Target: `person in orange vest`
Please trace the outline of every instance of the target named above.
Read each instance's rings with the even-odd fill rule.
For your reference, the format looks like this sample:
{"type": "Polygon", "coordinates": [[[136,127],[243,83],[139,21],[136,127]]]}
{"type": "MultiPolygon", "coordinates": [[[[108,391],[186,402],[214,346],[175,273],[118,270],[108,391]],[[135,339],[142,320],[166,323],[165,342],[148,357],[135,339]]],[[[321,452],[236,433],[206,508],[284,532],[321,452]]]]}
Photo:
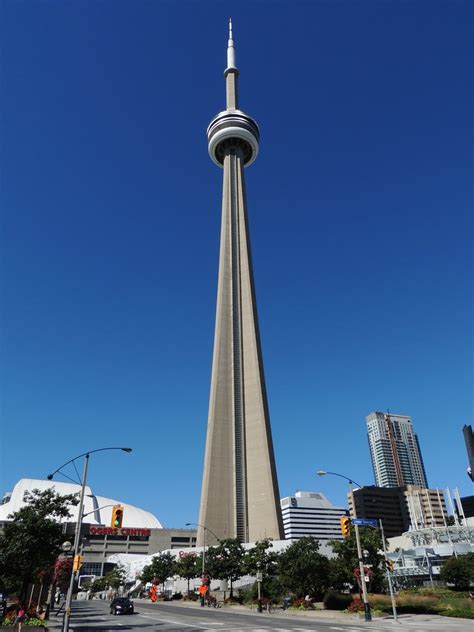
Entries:
{"type": "Polygon", "coordinates": [[[201,600],[201,604],[200,602],[201,607],[204,607],[205,603],[205,598],[207,594],[209,589],[208,586],[204,585],[199,586],[199,592],[201,600]]]}

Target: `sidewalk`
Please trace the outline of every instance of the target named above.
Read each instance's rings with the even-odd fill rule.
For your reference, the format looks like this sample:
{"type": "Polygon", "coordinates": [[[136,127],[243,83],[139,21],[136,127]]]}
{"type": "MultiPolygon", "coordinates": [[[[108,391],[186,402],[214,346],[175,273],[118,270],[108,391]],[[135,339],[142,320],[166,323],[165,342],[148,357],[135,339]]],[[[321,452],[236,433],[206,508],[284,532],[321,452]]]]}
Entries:
{"type": "MultiPolygon", "coordinates": [[[[262,611],[262,617],[271,617],[275,615],[287,618],[307,618],[312,620],[329,621],[337,623],[349,623],[363,620],[364,616],[350,613],[343,613],[339,611],[325,610],[284,610],[280,608],[276,608],[270,613],[262,611]]],[[[226,605],[222,607],[222,611],[227,612],[235,612],[240,614],[255,615],[257,612],[256,606],[240,605],[226,605]]],[[[175,601],[158,601],[157,604],[164,606],[177,606],[187,608],[200,609],[201,607],[199,602],[177,600],[175,601]]],[[[393,618],[387,614],[373,616],[374,621],[389,621],[393,618]]],[[[134,603],[152,603],[147,599],[134,599],[134,603]]]]}
{"type": "MultiPolygon", "coordinates": [[[[277,608],[270,614],[264,611],[261,616],[267,618],[274,616],[282,617],[290,619],[295,618],[306,618],[314,622],[320,621],[330,622],[336,624],[357,625],[365,622],[363,613],[358,614],[346,613],[340,611],[326,610],[284,610],[277,608]]],[[[397,617],[400,624],[406,623],[413,629],[413,624],[419,623],[425,625],[435,621],[438,625],[444,622],[448,625],[452,626],[457,624],[472,626],[473,620],[469,619],[453,617],[447,617],[439,615],[407,614],[401,614],[397,617]]],[[[256,607],[240,605],[226,605],[221,609],[226,612],[235,612],[241,614],[256,614],[256,607]]],[[[177,600],[168,602],[160,601],[156,603],[165,607],[171,605],[187,608],[201,609],[199,602],[177,600]]],[[[373,623],[389,623],[393,622],[393,615],[383,614],[372,614],[373,623]]],[[[151,603],[146,599],[133,599],[137,603],[151,603]]]]}

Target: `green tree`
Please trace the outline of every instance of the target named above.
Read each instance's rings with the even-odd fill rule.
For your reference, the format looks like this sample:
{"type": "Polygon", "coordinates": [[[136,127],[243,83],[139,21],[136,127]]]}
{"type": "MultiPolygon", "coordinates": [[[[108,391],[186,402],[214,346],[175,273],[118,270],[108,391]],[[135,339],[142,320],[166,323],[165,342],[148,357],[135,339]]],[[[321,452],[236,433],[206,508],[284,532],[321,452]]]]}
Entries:
{"type": "Polygon", "coordinates": [[[288,591],[294,593],[297,597],[301,598],[308,594],[313,598],[320,598],[329,586],[329,559],[319,552],[319,541],[311,537],[305,537],[290,545],[279,557],[279,575],[282,586],[288,591]]]}
{"type": "Polygon", "coordinates": [[[126,577],[126,573],[123,567],[117,564],[114,568],[105,575],[105,581],[106,585],[116,590],[121,586],[125,584],[126,577]]]}
{"type": "Polygon", "coordinates": [[[52,574],[55,561],[61,551],[61,545],[64,540],[60,520],[70,517],[69,509],[71,505],[77,505],[78,500],[76,495],[60,495],[50,488],[43,491],[34,490],[25,494],[26,505],[7,517],[10,521],[5,524],[0,539],[0,583],[5,591],[19,591],[20,598],[25,598],[27,588],[29,583],[34,583],[40,575],[47,572],[52,574]]]}
{"type": "MultiPolygon", "coordinates": [[[[283,591],[279,581],[276,577],[278,570],[278,565],[279,553],[271,549],[271,539],[265,539],[256,542],[254,547],[245,551],[241,566],[242,575],[250,575],[255,577],[258,571],[262,573],[261,591],[262,595],[269,598],[273,601],[277,601],[283,591]]],[[[257,581],[254,587],[245,594],[253,598],[257,596],[257,581]]]]}
{"type": "Polygon", "coordinates": [[[245,551],[242,561],[241,569],[243,574],[254,575],[260,570],[264,575],[271,576],[275,575],[278,570],[278,560],[279,554],[271,549],[271,539],[264,539],[255,543],[254,547],[245,551]]]}
{"type": "Polygon", "coordinates": [[[447,583],[454,585],[455,590],[469,590],[472,582],[474,584],[474,553],[467,553],[457,556],[459,557],[450,557],[442,566],[440,572],[440,578],[447,583]]]}
{"type": "Polygon", "coordinates": [[[167,579],[174,574],[175,567],[176,563],[174,557],[168,552],[166,553],[162,553],[153,557],[152,561],[149,565],[145,566],[140,577],[141,581],[145,583],[149,582],[160,583],[164,584],[167,579]]]}
{"type": "Polygon", "coordinates": [[[93,593],[101,592],[106,590],[108,585],[105,576],[96,578],[94,581],[85,582],[82,585],[84,589],[89,590],[93,593]]]}
{"type": "Polygon", "coordinates": [[[214,579],[226,580],[230,582],[230,597],[233,598],[233,583],[242,576],[242,564],[245,551],[238,539],[226,539],[219,542],[219,545],[209,548],[206,555],[206,572],[214,579]]]}
{"type": "MultiPolygon", "coordinates": [[[[332,586],[335,588],[345,583],[352,585],[357,585],[354,575],[354,569],[359,567],[356,541],[354,528],[351,525],[350,535],[342,540],[335,540],[330,543],[336,556],[336,561],[331,563],[332,579],[336,585],[332,586]]],[[[365,562],[371,565],[371,577],[369,587],[372,592],[379,592],[385,589],[385,573],[383,561],[382,548],[383,550],[381,535],[378,529],[363,527],[359,529],[362,550],[368,552],[365,562]]]]}
{"type": "Polygon", "coordinates": [[[190,553],[180,558],[176,561],[175,568],[175,573],[181,577],[187,580],[187,592],[190,592],[189,586],[190,584],[190,580],[200,575],[201,569],[201,564],[194,553],[190,553]]]}

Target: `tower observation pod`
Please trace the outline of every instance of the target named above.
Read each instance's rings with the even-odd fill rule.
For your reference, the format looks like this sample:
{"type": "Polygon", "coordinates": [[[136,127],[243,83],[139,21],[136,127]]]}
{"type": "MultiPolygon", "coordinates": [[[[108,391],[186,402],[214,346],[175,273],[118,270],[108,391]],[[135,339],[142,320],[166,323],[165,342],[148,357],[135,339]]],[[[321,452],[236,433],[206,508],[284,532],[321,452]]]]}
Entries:
{"type": "Polygon", "coordinates": [[[264,538],[283,539],[283,529],[265,383],[254,286],[244,178],[244,168],[253,163],[259,151],[259,128],[254,119],[238,108],[238,72],[231,23],[230,21],[226,73],[226,109],[213,118],[207,130],[209,155],[214,163],[223,169],[222,219],[215,334],[205,457],[199,518],[198,545],[207,545],[224,538],[237,538],[243,542],[253,542],[264,538]]]}

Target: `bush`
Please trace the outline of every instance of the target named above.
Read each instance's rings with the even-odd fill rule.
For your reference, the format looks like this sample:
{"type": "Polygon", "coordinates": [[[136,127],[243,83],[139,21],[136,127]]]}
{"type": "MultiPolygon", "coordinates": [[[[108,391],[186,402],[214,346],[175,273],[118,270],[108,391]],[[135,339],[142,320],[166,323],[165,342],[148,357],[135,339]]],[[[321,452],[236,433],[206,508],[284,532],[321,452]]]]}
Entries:
{"type": "Polygon", "coordinates": [[[290,609],[303,610],[314,609],[312,602],[302,598],[299,598],[292,602],[290,609]]]}
{"type": "Polygon", "coordinates": [[[332,590],[328,590],[325,595],[323,601],[325,609],[332,610],[343,610],[347,609],[349,605],[352,601],[352,595],[346,594],[338,593],[332,590]]]}
{"type": "Polygon", "coordinates": [[[228,597],[224,600],[224,604],[227,605],[242,605],[243,601],[243,597],[239,595],[239,596],[228,597]]]}
{"type": "Polygon", "coordinates": [[[199,595],[193,592],[190,592],[183,596],[183,601],[198,601],[199,597],[199,595]]]}
{"type": "MultiPolygon", "coordinates": [[[[434,614],[446,616],[457,617],[474,618],[474,603],[465,595],[442,588],[424,588],[420,589],[411,589],[405,590],[399,594],[396,598],[397,611],[401,614],[434,614]]],[[[374,607],[381,611],[391,613],[391,603],[388,596],[380,595],[371,595],[370,600],[374,607]]]]}

